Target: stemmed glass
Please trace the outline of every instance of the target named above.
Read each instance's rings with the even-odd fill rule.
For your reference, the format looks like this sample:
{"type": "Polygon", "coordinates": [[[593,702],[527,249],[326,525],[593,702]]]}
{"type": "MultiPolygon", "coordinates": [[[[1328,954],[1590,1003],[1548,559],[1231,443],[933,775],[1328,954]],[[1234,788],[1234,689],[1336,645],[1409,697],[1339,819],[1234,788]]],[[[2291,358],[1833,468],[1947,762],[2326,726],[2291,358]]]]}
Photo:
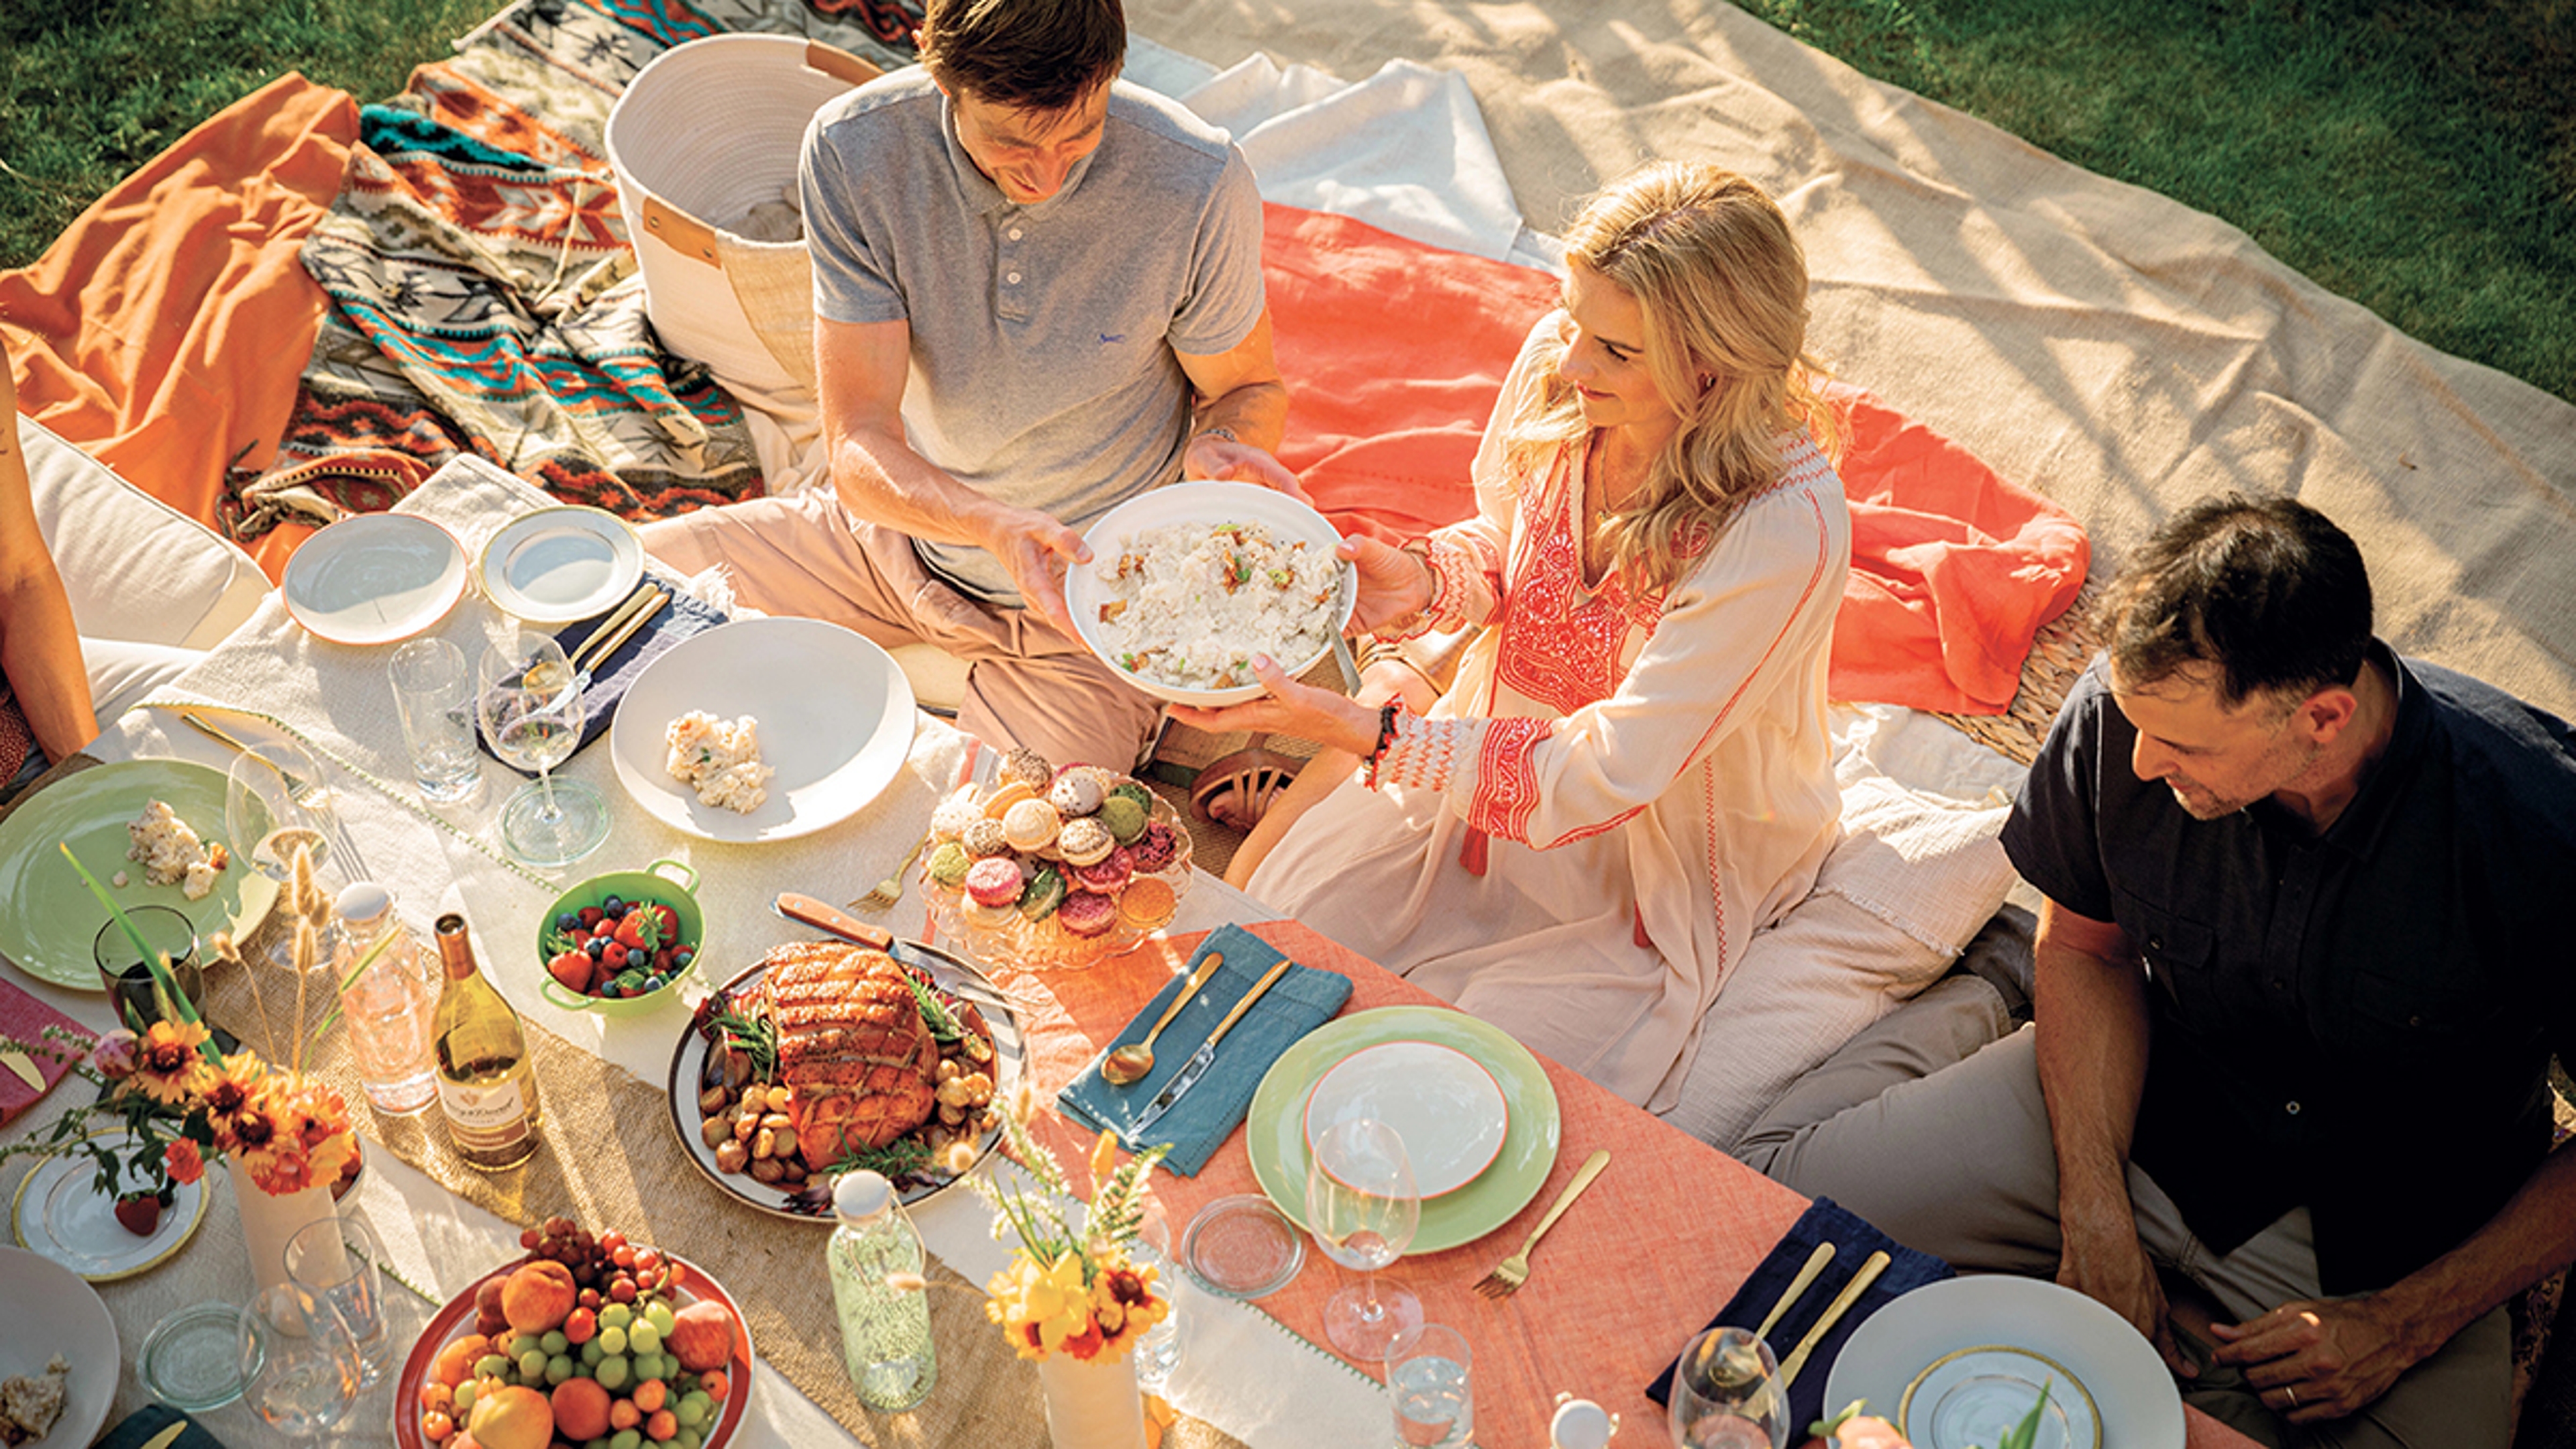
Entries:
{"type": "Polygon", "coordinates": [[[1669,1419],[1674,1449],[1785,1449],[1791,1430],[1791,1410],[1786,1389],[1779,1378],[1777,1361],[1767,1344],[1743,1328],[1724,1327],[1705,1330],[1685,1347],[1677,1363],[1669,1406],[1669,1419]]]}
{"type": "Polygon", "coordinates": [[[277,740],[248,745],[233,758],[227,771],[226,832],[237,850],[246,846],[251,865],[262,875],[281,884],[288,879],[295,849],[307,848],[317,869],[331,863],[341,827],[327,798],[317,787],[322,775],[313,755],[292,740],[277,740]]]}
{"type": "Polygon", "coordinates": [[[598,789],[580,781],[553,782],[550,773],[578,748],[584,719],[581,680],[567,667],[564,653],[554,637],[538,631],[515,631],[487,650],[478,665],[477,713],[485,738],[498,758],[522,770],[537,770],[539,781],[521,787],[502,804],[499,820],[501,840],[513,857],[539,868],[567,865],[588,855],[605,840],[609,826],[608,804],[598,789]]]}
{"type": "Polygon", "coordinates": [[[335,1425],[358,1399],[363,1378],[363,1360],[347,1323],[329,1303],[289,1283],[259,1290],[241,1313],[239,1351],[244,1402],[271,1427],[291,1437],[311,1437],[335,1425]]]}
{"type": "Polygon", "coordinates": [[[1380,1286],[1376,1271],[1395,1263],[1412,1240],[1419,1225],[1420,1197],[1402,1139],[1393,1128],[1374,1118],[1360,1117],[1331,1124],[1314,1138],[1306,1185],[1307,1226],[1319,1248],[1333,1261],[1362,1273],[1360,1283],[1344,1287],[1326,1304],[1325,1323],[1328,1340],[1347,1357],[1364,1362],[1380,1362],[1397,1334],[1422,1323],[1422,1307],[1414,1294],[1398,1285],[1380,1286]]]}

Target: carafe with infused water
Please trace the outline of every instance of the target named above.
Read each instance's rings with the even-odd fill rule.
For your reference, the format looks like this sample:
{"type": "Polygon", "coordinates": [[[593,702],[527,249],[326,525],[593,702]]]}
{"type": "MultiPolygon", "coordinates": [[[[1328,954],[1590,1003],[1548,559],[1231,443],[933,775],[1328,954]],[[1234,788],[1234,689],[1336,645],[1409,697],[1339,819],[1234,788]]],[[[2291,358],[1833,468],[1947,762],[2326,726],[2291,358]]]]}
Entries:
{"type": "Polygon", "coordinates": [[[394,910],[391,894],[380,884],[359,881],[339,893],[331,979],[339,985],[339,1003],[346,1025],[352,1062],[369,1103],[379,1112],[405,1116],[424,1110],[437,1096],[434,1020],[440,990],[439,977],[420,941],[394,910]]]}
{"type": "Polygon", "coordinates": [[[463,916],[453,912],[440,916],[433,927],[445,976],[435,1019],[437,1091],[452,1147],[467,1164],[484,1171],[499,1171],[521,1165],[534,1152],[541,1109],[520,1017],[478,970],[463,916]]]}

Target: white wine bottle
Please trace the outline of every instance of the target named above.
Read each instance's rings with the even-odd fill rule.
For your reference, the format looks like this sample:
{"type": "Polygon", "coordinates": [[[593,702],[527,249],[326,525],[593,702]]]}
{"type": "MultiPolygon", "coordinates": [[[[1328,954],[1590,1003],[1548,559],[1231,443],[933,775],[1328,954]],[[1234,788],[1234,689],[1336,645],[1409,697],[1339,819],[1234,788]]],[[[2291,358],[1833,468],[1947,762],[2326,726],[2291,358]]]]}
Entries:
{"type": "Polygon", "coordinates": [[[433,929],[446,976],[435,1015],[438,1097],[453,1149],[469,1165],[488,1172],[516,1167],[533,1155],[541,1109],[520,1018],[488,980],[479,973],[462,914],[450,912],[438,918],[433,929]]]}

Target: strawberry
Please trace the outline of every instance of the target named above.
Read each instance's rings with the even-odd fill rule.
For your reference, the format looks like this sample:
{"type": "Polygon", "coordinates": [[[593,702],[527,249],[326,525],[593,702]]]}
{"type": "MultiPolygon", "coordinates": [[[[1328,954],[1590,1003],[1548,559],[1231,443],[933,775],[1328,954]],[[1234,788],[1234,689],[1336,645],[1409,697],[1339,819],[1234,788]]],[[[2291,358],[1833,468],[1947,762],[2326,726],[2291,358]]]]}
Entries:
{"type": "Polygon", "coordinates": [[[118,1222],[128,1231],[137,1236],[148,1236],[156,1229],[164,1206],[156,1194],[140,1193],[118,1198],[111,1209],[118,1222]]]}
{"type": "Polygon", "coordinates": [[[600,963],[608,972],[614,973],[620,971],[626,964],[629,953],[628,948],[621,943],[612,942],[605,950],[600,963]]]}
{"type": "Polygon", "coordinates": [[[615,936],[619,944],[626,946],[630,952],[650,952],[662,944],[667,938],[658,915],[651,908],[632,911],[618,923],[615,936]]]}
{"type": "Polygon", "coordinates": [[[675,909],[667,904],[649,903],[645,908],[655,921],[656,929],[664,943],[677,940],[679,923],[675,909]]]}
{"type": "Polygon", "coordinates": [[[575,950],[565,950],[552,957],[547,964],[549,972],[567,988],[578,993],[590,992],[594,963],[586,952],[575,950]]]}

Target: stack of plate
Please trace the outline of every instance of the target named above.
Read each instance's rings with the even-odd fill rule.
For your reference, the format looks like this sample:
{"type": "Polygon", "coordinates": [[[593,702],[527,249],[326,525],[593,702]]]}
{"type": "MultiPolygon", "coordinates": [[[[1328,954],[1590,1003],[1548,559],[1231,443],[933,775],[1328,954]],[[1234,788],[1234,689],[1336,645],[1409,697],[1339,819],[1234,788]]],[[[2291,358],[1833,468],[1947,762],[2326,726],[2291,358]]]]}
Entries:
{"type": "Polygon", "coordinates": [[[1403,1138],[1423,1201],[1419,1226],[1407,1253],[1434,1253],[1475,1241],[1513,1218],[1545,1184],[1559,1148],[1561,1122],[1556,1096],[1536,1058],[1500,1029],[1447,1008],[1408,1006],[1375,1009],[1332,1021],[1296,1043],[1272,1066],[1254,1095],[1247,1124],[1250,1161],[1264,1193],[1293,1222],[1305,1222],[1305,1187],[1313,1139],[1336,1122],[1371,1116],[1387,1123],[1403,1138]]]}

